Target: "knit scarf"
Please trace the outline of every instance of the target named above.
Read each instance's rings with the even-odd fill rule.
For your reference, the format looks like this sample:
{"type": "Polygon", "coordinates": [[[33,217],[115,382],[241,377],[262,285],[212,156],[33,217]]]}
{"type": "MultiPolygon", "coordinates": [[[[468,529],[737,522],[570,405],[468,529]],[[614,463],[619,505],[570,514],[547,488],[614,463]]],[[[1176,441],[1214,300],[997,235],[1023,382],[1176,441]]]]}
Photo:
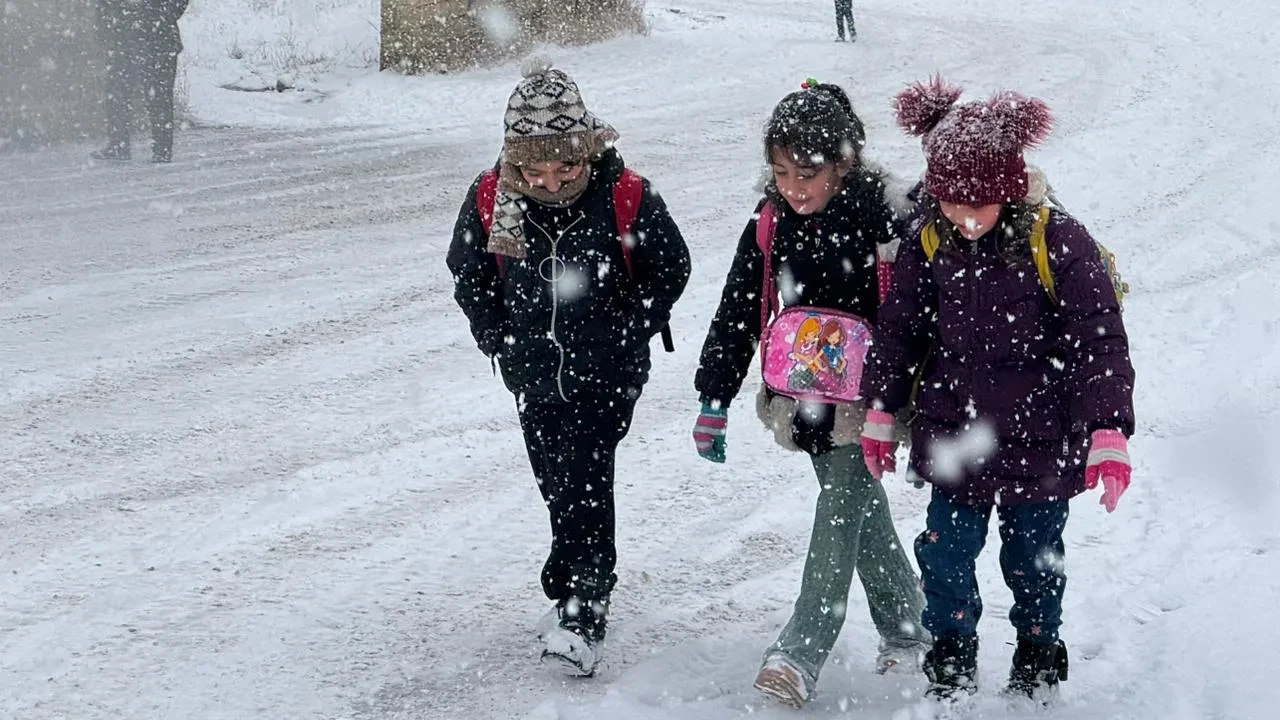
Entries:
{"type": "MultiPolygon", "coordinates": [[[[594,170],[588,165],[576,179],[563,185],[557,192],[551,193],[539,186],[533,186],[525,181],[519,165],[511,161],[509,149],[504,151],[500,164],[498,192],[495,201],[492,222],[487,247],[488,252],[520,259],[527,257],[527,241],[523,229],[524,205],[529,199],[549,207],[567,207],[577,201],[586,192],[594,170]]],[[[572,153],[566,152],[548,156],[592,164],[606,151],[612,147],[618,136],[615,130],[606,124],[600,124],[588,137],[584,144],[580,138],[563,137],[559,139],[577,151],[572,153]]]]}

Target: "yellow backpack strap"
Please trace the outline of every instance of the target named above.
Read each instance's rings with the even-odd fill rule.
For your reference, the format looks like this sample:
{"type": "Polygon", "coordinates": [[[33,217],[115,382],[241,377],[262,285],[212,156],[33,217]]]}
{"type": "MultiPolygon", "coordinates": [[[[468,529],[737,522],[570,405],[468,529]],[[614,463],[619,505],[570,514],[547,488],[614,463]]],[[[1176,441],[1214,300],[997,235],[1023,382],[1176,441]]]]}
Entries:
{"type": "Polygon", "coordinates": [[[931,263],[940,245],[940,238],[936,229],[934,222],[930,222],[921,230],[920,237],[923,248],[927,258],[931,263]]]}
{"type": "Polygon", "coordinates": [[[1030,243],[1033,258],[1042,286],[1055,305],[1058,301],[1054,279],[1049,262],[1049,255],[1046,238],[1046,229],[1049,219],[1049,207],[1042,207],[1039,211],[1039,215],[1031,230],[1030,243]]]}

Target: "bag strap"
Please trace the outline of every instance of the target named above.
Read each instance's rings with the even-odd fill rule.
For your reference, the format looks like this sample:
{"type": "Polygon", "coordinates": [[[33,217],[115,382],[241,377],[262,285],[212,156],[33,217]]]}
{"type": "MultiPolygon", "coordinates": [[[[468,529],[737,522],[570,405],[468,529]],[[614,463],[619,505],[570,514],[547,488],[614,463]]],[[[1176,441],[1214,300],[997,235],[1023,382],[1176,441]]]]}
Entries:
{"type": "MultiPolygon", "coordinates": [[[[491,169],[486,171],[482,174],[475,196],[476,204],[483,230],[486,236],[490,235],[494,216],[497,196],[499,176],[496,170],[491,169]]],[[[494,254],[500,277],[505,276],[505,255],[494,254]]]]}
{"type": "Polygon", "coordinates": [[[1046,238],[1046,231],[1050,212],[1048,207],[1041,207],[1036,221],[1033,225],[1030,240],[1031,251],[1037,270],[1041,284],[1052,301],[1057,305],[1058,301],[1055,282],[1049,263],[1049,253],[1046,238]]]}
{"type": "Polygon", "coordinates": [[[772,244],[776,233],[777,217],[777,212],[771,200],[766,200],[759,213],[756,226],[756,243],[763,255],[763,283],[761,305],[761,321],[760,328],[762,335],[773,315],[776,296],[776,286],[772,271],[772,244]]]}
{"type": "MultiPolygon", "coordinates": [[[[635,281],[635,273],[632,256],[633,249],[638,240],[632,232],[638,216],[644,193],[644,179],[640,174],[626,167],[613,188],[613,196],[616,225],[626,268],[630,278],[635,281]]],[[[660,331],[664,350],[669,353],[675,350],[672,332],[669,325],[664,325],[660,331]]]]}
{"type": "MultiPolygon", "coordinates": [[[[1036,267],[1040,282],[1046,293],[1055,304],[1058,302],[1054,277],[1050,267],[1046,236],[1046,231],[1051,209],[1046,206],[1039,209],[1037,218],[1032,227],[1029,242],[1033,260],[1036,267]]],[[[932,262],[940,246],[940,239],[934,221],[926,224],[920,233],[920,240],[927,259],[932,262]]]]}
{"type": "Polygon", "coordinates": [[[634,280],[635,276],[632,258],[632,250],[636,240],[631,233],[638,216],[643,193],[643,177],[629,168],[625,169],[613,188],[613,196],[616,226],[628,275],[634,280]]]}
{"type": "Polygon", "coordinates": [[[928,261],[932,262],[940,246],[940,238],[935,226],[936,221],[927,223],[921,231],[920,238],[924,252],[928,261]]]}
{"type": "Polygon", "coordinates": [[[895,239],[887,243],[881,243],[877,245],[877,258],[876,263],[879,304],[884,304],[892,288],[893,280],[893,269],[900,243],[900,239],[895,239]]]}
{"type": "MultiPolygon", "coordinates": [[[[616,226],[626,268],[629,276],[634,279],[634,271],[632,259],[632,250],[635,240],[630,235],[636,221],[643,194],[643,177],[631,169],[625,169],[613,188],[613,196],[616,226]]],[[[487,236],[491,231],[498,191],[498,173],[493,170],[487,170],[482,175],[481,180],[476,192],[476,202],[483,230],[487,236]]],[[[495,255],[500,275],[505,275],[505,255],[495,255]]]]}
{"type": "Polygon", "coordinates": [[[486,235],[490,234],[493,220],[498,186],[498,173],[491,168],[483,173],[476,191],[475,199],[482,227],[486,235]]]}
{"type": "MultiPolygon", "coordinates": [[[[756,242],[764,257],[764,273],[761,320],[761,332],[765,329],[775,313],[776,285],[772,270],[772,244],[775,237],[778,218],[776,210],[771,200],[766,200],[757,218],[756,233],[756,242]]],[[[893,266],[899,246],[899,240],[877,246],[877,285],[879,302],[883,304],[892,288],[893,274],[893,266]]]]}
{"type": "MultiPolygon", "coordinates": [[[[640,174],[628,168],[624,170],[612,190],[616,228],[628,276],[635,281],[632,252],[636,240],[631,232],[636,222],[643,197],[644,181],[640,174]]],[[[476,194],[476,202],[484,232],[487,236],[491,231],[498,191],[498,174],[494,169],[483,172],[476,194]]],[[[668,352],[674,352],[674,340],[669,326],[664,326],[660,332],[664,348],[668,352]]],[[[500,277],[505,277],[506,255],[494,255],[500,277]]]]}

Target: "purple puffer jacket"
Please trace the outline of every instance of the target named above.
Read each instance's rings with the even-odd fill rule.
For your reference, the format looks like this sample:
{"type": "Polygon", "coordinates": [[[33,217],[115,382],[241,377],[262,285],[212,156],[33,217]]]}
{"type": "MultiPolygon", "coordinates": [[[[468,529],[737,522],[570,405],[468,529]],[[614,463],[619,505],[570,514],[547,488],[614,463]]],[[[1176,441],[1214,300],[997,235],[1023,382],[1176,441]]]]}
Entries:
{"type": "Polygon", "coordinates": [[[1111,427],[1131,436],[1134,426],[1132,398],[1134,375],[1120,309],[1108,274],[1089,232],[1069,215],[1053,211],[1045,234],[1059,303],[1051,301],[1030,261],[1013,268],[997,252],[993,232],[973,243],[960,239],[961,248],[939,251],[930,263],[916,233],[904,241],[896,263],[893,289],[882,309],[862,382],[863,394],[893,413],[908,404],[915,367],[929,358],[912,425],[911,470],[923,480],[935,483],[966,504],[1018,504],[1073,497],[1084,490],[1084,463],[1092,430],[1111,427]],[[981,425],[994,431],[994,447],[970,429],[981,425]]]}

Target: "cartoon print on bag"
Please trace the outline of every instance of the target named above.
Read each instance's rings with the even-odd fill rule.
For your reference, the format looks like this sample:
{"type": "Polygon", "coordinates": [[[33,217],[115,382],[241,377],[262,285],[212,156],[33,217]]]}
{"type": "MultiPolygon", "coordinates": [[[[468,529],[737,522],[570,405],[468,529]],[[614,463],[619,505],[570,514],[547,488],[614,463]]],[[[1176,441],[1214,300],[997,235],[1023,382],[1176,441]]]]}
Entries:
{"type": "Polygon", "coordinates": [[[824,324],[819,338],[819,367],[814,384],[815,389],[824,392],[837,392],[844,387],[848,365],[845,355],[846,335],[845,329],[838,320],[830,319],[824,324]]]}
{"type": "Polygon", "coordinates": [[[822,326],[820,320],[815,317],[807,317],[798,328],[792,351],[787,357],[795,363],[788,376],[788,388],[797,391],[808,390],[813,386],[822,362],[822,352],[820,346],[822,326]]]}

